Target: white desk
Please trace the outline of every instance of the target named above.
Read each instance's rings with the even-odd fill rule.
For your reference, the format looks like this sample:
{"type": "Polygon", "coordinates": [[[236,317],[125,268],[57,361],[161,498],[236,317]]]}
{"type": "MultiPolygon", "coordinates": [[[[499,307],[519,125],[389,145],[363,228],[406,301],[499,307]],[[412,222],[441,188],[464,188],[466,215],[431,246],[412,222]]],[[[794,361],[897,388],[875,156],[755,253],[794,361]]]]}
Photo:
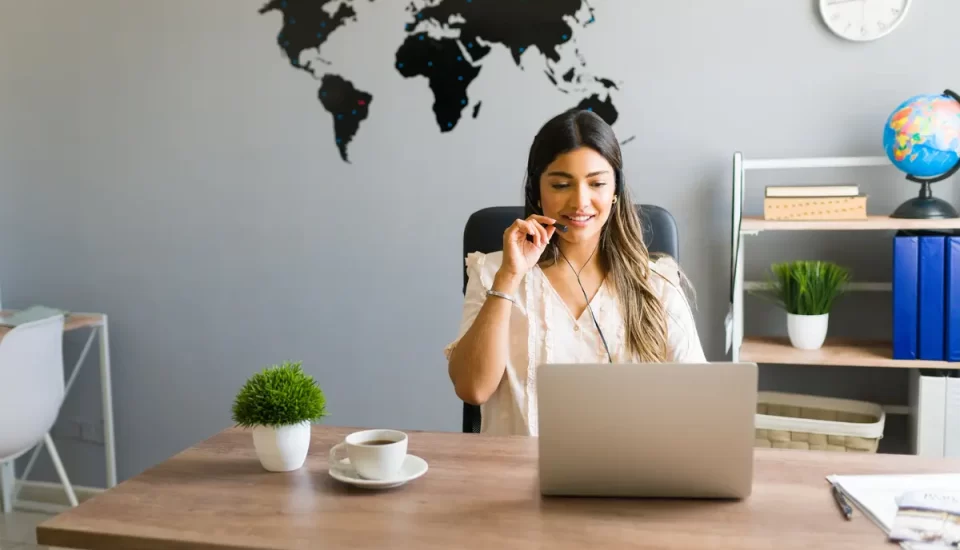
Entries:
{"type": "MultiPolygon", "coordinates": [[[[106,474],[106,488],[112,488],[117,484],[115,439],[111,381],[111,371],[107,315],[96,313],[73,313],[65,317],[64,332],[89,328],[90,332],[86,342],[65,385],[65,395],[68,394],[84,363],[94,339],[98,339],[100,355],[100,374],[106,474]]],[[[12,504],[12,493],[15,474],[12,461],[0,474],[0,482],[3,486],[3,512],[12,504]]],[[[24,479],[29,475],[43,447],[42,441],[34,448],[23,474],[24,479]]],[[[12,329],[9,327],[0,327],[0,339],[12,329]]],[[[0,311],[0,315],[10,315],[13,311],[0,311]]]]}

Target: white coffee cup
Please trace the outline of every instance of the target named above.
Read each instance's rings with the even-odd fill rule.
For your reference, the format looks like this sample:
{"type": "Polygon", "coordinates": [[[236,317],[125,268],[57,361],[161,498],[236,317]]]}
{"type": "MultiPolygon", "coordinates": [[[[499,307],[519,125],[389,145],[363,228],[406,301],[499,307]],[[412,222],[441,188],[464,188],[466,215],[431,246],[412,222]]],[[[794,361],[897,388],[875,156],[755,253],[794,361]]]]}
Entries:
{"type": "Polygon", "coordinates": [[[375,429],[351,433],[340,443],[331,448],[329,458],[329,468],[345,469],[338,452],[345,448],[351,466],[361,477],[372,480],[387,480],[395,478],[399,473],[407,454],[408,437],[404,432],[386,429],[375,429]]]}

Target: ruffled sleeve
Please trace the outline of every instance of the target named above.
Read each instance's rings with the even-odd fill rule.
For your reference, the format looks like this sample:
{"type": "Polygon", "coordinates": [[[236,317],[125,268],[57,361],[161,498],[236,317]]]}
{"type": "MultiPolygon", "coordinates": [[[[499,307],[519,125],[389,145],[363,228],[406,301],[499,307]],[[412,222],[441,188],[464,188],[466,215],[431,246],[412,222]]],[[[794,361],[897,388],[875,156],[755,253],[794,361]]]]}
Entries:
{"type": "Polygon", "coordinates": [[[465,262],[468,278],[464,298],[460,325],[456,339],[444,348],[444,354],[448,361],[453,350],[459,341],[472,325],[486,299],[486,292],[492,287],[494,275],[499,268],[500,253],[486,254],[478,252],[474,252],[467,255],[465,262]]]}
{"type": "Polygon", "coordinates": [[[652,270],[660,276],[661,296],[667,318],[667,361],[682,363],[707,363],[702,347],[694,317],[688,300],[682,289],[679,267],[673,259],[664,257],[651,264],[652,270]]]}

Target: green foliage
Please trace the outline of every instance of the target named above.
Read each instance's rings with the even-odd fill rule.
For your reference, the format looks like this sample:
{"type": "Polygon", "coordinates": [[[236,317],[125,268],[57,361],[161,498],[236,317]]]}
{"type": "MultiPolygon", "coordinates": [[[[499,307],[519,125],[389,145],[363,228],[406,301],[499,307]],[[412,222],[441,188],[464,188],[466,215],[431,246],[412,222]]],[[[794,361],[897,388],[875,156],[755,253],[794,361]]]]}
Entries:
{"type": "Polygon", "coordinates": [[[789,313],[801,315],[817,315],[829,313],[835,300],[845,292],[846,286],[850,279],[849,270],[833,263],[824,261],[798,260],[796,261],[772,264],[771,269],[773,279],[770,284],[770,288],[776,302],[789,313]]]}
{"type": "Polygon", "coordinates": [[[249,378],[237,394],[232,409],[234,421],[241,427],[266,426],[279,426],[297,424],[306,421],[315,421],[326,415],[324,394],[313,378],[302,371],[302,362],[283,362],[282,364],[269,367],[249,378]]]}

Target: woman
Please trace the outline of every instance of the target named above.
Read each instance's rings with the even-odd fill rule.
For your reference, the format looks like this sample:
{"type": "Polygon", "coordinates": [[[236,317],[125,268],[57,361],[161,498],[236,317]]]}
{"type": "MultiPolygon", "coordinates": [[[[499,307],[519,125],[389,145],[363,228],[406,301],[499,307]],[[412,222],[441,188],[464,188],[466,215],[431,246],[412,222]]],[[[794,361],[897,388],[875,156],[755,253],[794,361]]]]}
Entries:
{"type": "Polygon", "coordinates": [[[538,435],[536,376],[537,365],[563,363],[626,362],[705,362],[694,319],[680,286],[678,265],[665,256],[654,263],[643,243],[637,211],[622,177],[621,148],[612,130],[600,117],[590,111],[572,110],[549,120],[537,135],[530,150],[525,185],[525,219],[517,219],[504,233],[502,251],[490,254],[472,253],[466,258],[468,278],[459,337],[445,349],[449,373],[457,395],[465,402],[482,405],[482,433],[538,435]],[[556,231],[555,223],[566,225],[566,231],[556,231]]]}

